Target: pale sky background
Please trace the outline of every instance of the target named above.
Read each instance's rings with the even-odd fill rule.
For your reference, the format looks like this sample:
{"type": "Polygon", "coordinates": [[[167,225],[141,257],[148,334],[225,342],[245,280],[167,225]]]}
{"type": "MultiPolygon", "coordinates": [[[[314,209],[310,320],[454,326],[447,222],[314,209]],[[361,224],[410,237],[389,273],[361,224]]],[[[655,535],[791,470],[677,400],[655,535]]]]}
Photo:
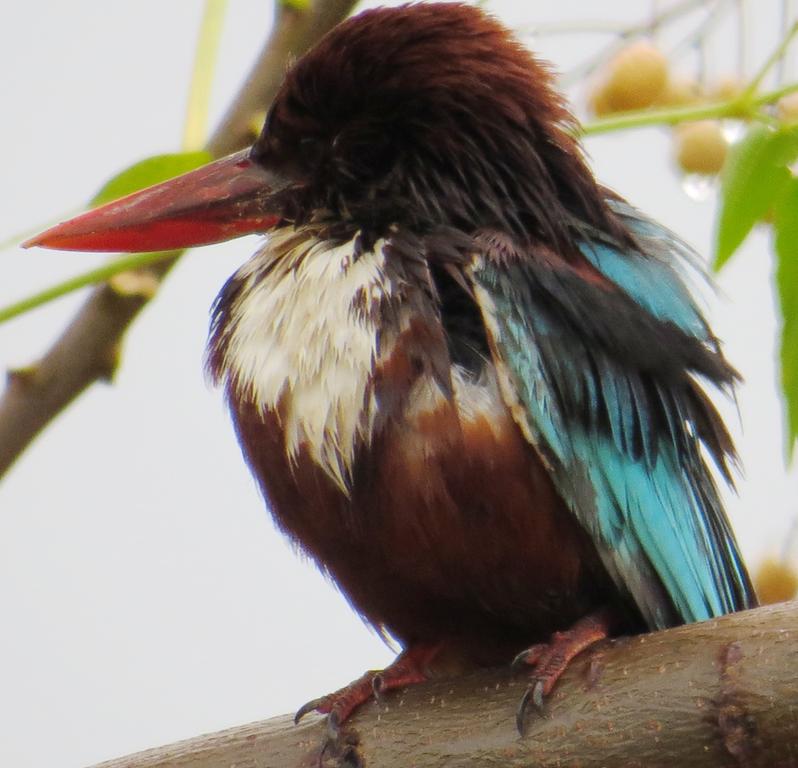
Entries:
{"type": "MultiPolygon", "coordinates": [[[[128,336],[115,386],[96,386],[38,440],[0,487],[0,766],[74,768],[160,744],[290,711],[389,660],[392,654],[313,568],[299,560],[273,528],[241,457],[218,392],[207,386],[201,369],[209,306],[226,277],[256,249],[256,237],[193,252],[182,262],[128,336]]],[[[139,0],[135,3],[29,0],[5,15],[0,30],[0,99],[2,109],[0,239],[58,217],[88,199],[106,178],[134,160],[179,148],[188,82],[202,5],[199,0],[139,0]]],[[[720,279],[721,297],[709,308],[713,325],[747,382],[738,395],[742,426],[733,404],[720,403],[737,437],[746,470],[728,507],[750,564],[779,548],[798,507],[797,474],[784,471],[780,405],[775,390],[773,309],[767,234],[759,232],[720,279]]],[[[707,254],[710,250],[715,199],[699,203],[685,195],[671,164],[668,132],[656,129],[587,141],[597,176],[707,254]]],[[[214,95],[215,120],[246,72],[271,22],[270,4],[261,0],[231,0],[214,95]]],[[[0,254],[0,303],[5,304],[54,281],[87,269],[102,257],[9,249],[0,254]]],[[[74,296],[0,327],[0,366],[25,365],[45,350],[82,301],[74,296]]],[[[589,5],[578,0],[500,2],[490,4],[512,23],[583,18],[589,5]]],[[[777,34],[779,0],[766,0],[748,18],[752,63],[761,60],[777,34]]],[[[596,45],[595,38],[540,38],[534,46],[562,69],[596,45]]],[[[609,0],[600,6],[601,17],[631,23],[648,7],[637,0],[609,0]]],[[[719,34],[720,69],[732,67],[733,39],[719,34]]]]}

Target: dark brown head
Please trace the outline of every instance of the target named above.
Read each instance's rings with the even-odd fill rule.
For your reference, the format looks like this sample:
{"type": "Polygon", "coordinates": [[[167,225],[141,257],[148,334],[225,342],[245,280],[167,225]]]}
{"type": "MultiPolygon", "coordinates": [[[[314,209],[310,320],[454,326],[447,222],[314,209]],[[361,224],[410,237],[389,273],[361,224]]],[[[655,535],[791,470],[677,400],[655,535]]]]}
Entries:
{"type": "Polygon", "coordinates": [[[336,27],[290,69],[252,149],[57,226],[27,244],[82,250],[150,250],[191,246],[312,219],[326,221],[344,236],[359,230],[374,239],[395,223],[422,234],[438,226],[455,227],[469,235],[479,228],[499,229],[521,240],[539,240],[566,255],[570,249],[570,224],[575,218],[604,230],[614,226],[572,133],[573,120],[552,85],[552,75],[503,26],[479,9],[458,3],[413,3],[396,8],[368,10],[336,27]]]}
{"type": "Polygon", "coordinates": [[[584,165],[577,145],[564,129],[573,128],[572,119],[552,85],[552,75],[502,25],[479,9],[458,3],[428,3],[367,11],[339,25],[289,71],[251,153],[256,161],[301,181],[304,188],[293,215],[304,218],[323,208],[332,219],[378,230],[394,223],[423,227],[444,223],[471,230],[484,225],[547,235],[546,240],[558,240],[557,225],[568,208],[581,215],[597,195],[591,175],[584,165]]]}

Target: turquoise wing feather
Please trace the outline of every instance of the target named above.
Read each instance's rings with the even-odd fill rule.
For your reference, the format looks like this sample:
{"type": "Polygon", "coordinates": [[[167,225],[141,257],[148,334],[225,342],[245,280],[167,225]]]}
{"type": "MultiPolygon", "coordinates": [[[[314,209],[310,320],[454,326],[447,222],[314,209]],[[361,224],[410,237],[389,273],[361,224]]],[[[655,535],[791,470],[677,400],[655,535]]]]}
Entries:
{"type": "Polygon", "coordinates": [[[704,455],[711,455],[728,479],[727,462],[734,459],[732,443],[716,411],[696,381],[697,375],[723,388],[732,386],[735,377],[686,285],[686,273],[692,268],[690,251],[666,230],[619,201],[612,200],[616,213],[635,237],[636,250],[594,233],[578,242],[580,258],[565,260],[542,246],[520,250],[500,236],[488,234],[479,237],[480,252],[469,273],[473,291],[482,312],[505,397],[522,429],[550,468],[559,493],[593,539],[604,564],[617,586],[633,600],[649,627],[656,628],[706,619],[755,604],[753,592],[704,455]]]}

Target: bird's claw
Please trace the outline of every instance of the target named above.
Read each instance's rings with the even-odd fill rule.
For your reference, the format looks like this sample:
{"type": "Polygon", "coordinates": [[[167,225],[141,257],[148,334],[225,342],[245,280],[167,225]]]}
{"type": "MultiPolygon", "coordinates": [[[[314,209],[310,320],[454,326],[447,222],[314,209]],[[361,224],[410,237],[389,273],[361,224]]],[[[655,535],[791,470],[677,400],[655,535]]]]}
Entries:
{"type": "Polygon", "coordinates": [[[307,702],[295,714],[293,723],[298,724],[307,714],[313,711],[326,715],[327,738],[318,758],[321,767],[330,755],[334,754],[340,765],[357,766],[362,764],[356,750],[350,742],[354,732],[343,727],[353,713],[372,698],[379,703],[387,692],[424,681],[427,676],[425,671],[428,664],[439,652],[441,643],[429,645],[417,645],[403,652],[392,664],[382,671],[369,671],[353,682],[337,691],[307,702]]]}
{"type": "Polygon", "coordinates": [[[342,719],[340,710],[334,706],[327,715],[326,726],[329,740],[338,741],[340,734],[340,728],[342,719]]]}
{"type": "Polygon", "coordinates": [[[511,665],[512,671],[517,671],[522,668],[535,665],[539,660],[547,648],[547,644],[541,643],[532,646],[519,653],[512,661],[511,665]]]}
{"type": "Polygon", "coordinates": [[[323,768],[328,757],[332,754],[336,761],[336,765],[357,766],[361,764],[356,758],[356,750],[346,739],[342,739],[342,725],[349,713],[345,712],[342,706],[335,699],[335,693],[314,699],[303,705],[296,713],[294,717],[295,725],[299,723],[303,717],[314,711],[327,716],[325,720],[326,736],[318,756],[317,768],[323,768]]]}
{"type": "Polygon", "coordinates": [[[326,739],[317,757],[316,768],[328,768],[333,765],[337,768],[363,768],[363,762],[358,749],[359,740],[356,735],[350,734],[345,737],[339,734],[334,737],[330,736],[326,739]]]}
{"type": "Polygon", "coordinates": [[[324,707],[327,697],[325,696],[308,701],[298,709],[294,716],[293,721],[295,725],[298,725],[301,720],[308,714],[313,711],[317,711],[323,714],[325,711],[324,707]]]}
{"type": "Polygon", "coordinates": [[[532,694],[531,699],[533,704],[537,710],[542,710],[544,703],[544,699],[545,681],[541,679],[537,679],[531,689],[532,694]]]}
{"type": "Polygon", "coordinates": [[[531,703],[538,712],[542,711],[547,696],[575,657],[594,644],[608,636],[611,616],[608,610],[600,610],[579,620],[568,630],[554,633],[549,643],[536,644],[518,654],[512,662],[513,669],[523,666],[534,666],[534,673],[517,709],[516,716],[516,723],[519,733],[523,736],[525,717],[531,703]]]}
{"type": "Polygon", "coordinates": [[[379,703],[383,703],[386,686],[385,683],[385,679],[381,672],[374,675],[372,682],[372,690],[374,699],[379,703]]]}
{"type": "Polygon", "coordinates": [[[320,714],[326,714],[326,728],[329,741],[337,741],[340,735],[341,724],[345,720],[344,713],[338,703],[332,701],[331,696],[325,696],[310,701],[303,705],[296,713],[294,717],[294,724],[298,725],[301,720],[308,714],[314,711],[320,714]]]}
{"type": "Polygon", "coordinates": [[[539,713],[542,712],[545,699],[545,680],[534,678],[532,683],[528,686],[519,703],[516,713],[516,726],[520,735],[524,736],[526,714],[531,704],[539,713]]]}

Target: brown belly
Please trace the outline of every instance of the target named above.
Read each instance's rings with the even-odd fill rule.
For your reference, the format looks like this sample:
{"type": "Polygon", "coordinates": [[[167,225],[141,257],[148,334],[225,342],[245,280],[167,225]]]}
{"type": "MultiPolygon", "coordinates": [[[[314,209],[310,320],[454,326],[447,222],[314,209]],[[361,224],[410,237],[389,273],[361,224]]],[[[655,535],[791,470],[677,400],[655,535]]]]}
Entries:
{"type": "Polygon", "coordinates": [[[289,465],[280,428],[274,416],[257,415],[251,407],[233,408],[240,441],[279,526],[328,573],[360,614],[370,623],[398,639],[403,644],[444,639],[463,648],[475,662],[486,664],[505,661],[510,653],[565,627],[597,606],[619,599],[587,535],[564,506],[534,450],[524,440],[509,415],[460,421],[451,407],[386,427],[358,457],[349,497],[305,456],[289,465]]]}

